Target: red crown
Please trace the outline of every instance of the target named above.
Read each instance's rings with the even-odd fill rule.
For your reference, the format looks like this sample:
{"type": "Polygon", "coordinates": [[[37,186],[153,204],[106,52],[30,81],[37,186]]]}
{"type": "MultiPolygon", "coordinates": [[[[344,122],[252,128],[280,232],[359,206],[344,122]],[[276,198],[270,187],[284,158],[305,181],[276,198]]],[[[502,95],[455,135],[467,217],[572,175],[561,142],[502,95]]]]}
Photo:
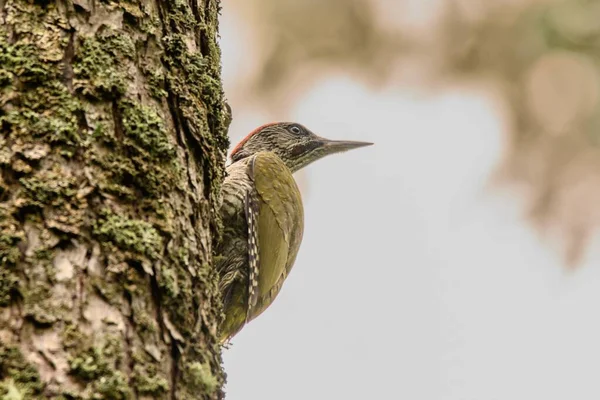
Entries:
{"type": "Polygon", "coordinates": [[[275,125],[277,123],[271,122],[273,123],[268,123],[258,127],[251,132],[240,141],[234,148],[231,153],[232,158],[244,145],[252,136],[259,132],[263,129],[269,126],[275,125]]]}

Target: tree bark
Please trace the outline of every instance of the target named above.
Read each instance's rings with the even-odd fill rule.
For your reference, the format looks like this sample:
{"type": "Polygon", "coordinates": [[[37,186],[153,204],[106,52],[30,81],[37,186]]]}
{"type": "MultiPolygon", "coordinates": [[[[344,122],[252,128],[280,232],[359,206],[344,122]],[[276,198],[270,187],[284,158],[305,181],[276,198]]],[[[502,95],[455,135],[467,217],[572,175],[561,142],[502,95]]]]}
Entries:
{"type": "Polygon", "coordinates": [[[212,399],[221,397],[224,378],[216,335],[220,309],[216,274],[212,267],[211,242],[221,231],[216,209],[223,172],[228,115],[225,111],[220,76],[220,54],[216,41],[219,0],[0,0],[0,397],[10,399],[47,398],[76,399],[130,399],[143,398],[212,399]]]}

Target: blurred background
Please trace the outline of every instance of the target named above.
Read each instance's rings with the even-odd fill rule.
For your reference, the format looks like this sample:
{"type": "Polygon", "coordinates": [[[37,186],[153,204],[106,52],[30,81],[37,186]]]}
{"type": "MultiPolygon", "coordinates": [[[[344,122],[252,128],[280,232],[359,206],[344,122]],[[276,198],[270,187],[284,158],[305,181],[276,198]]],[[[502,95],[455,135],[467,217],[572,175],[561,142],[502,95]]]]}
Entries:
{"type": "Polygon", "coordinates": [[[360,399],[463,400],[600,399],[600,249],[597,230],[600,217],[600,1],[584,0],[222,0],[221,37],[224,85],[234,115],[230,131],[232,145],[261,123],[281,120],[296,121],[327,138],[373,141],[377,145],[319,161],[296,175],[305,200],[306,228],[296,265],[277,300],[263,315],[245,328],[224,353],[228,399],[360,399]]]}

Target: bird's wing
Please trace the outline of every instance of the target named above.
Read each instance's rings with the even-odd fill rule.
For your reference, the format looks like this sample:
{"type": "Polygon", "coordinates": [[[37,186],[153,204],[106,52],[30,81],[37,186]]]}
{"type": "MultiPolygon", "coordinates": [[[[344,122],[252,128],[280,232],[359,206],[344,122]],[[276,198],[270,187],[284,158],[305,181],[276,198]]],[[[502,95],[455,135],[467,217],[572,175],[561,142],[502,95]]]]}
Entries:
{"type": "Polygon", "coordinates": [[[256,190],[249,190],[246,194],[245,203],[244,205],[248,230],[248,275],[248,302],[246,316],[246,321],[249,320],[251,313],[257,302],[259,294],[258,285],[260,260],[259,245],[259,225],[258,227],[259,203],[258,194],[256,190]]]}
{"type": "Polygon", "coordinates": [[[250,319],[255,318],[273,301],[292,267],[302,239],[304,214],[300,192],[290,171],[279,157],[270,152],[259,152],[254,157],[250,166],[250,176],[254,180],[258,206],[258,214],[255,227],[258,231],[258,257],[260,264],[258,271],[256,302],[252,307],[250,319]]]}

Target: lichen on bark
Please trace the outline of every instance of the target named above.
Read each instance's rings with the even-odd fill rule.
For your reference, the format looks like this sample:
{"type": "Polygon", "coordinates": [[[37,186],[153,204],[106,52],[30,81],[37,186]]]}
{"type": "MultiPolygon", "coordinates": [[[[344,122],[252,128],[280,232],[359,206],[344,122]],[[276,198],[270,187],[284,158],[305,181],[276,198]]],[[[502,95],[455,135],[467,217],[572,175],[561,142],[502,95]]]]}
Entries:
{"type": "Polygon", "coordinates": [[[0,395],[12,398],[111,399],[158,398],[220,398],[223,379],[216,333],[220,312],[216,276],[212,268],[211,242],[221,227],[216,211],[227,142],[227,118],[220,79],[220,55],[216,41],[218,6],[217,0],[143,0],[64,1],[0,0],[0,395]]]}

